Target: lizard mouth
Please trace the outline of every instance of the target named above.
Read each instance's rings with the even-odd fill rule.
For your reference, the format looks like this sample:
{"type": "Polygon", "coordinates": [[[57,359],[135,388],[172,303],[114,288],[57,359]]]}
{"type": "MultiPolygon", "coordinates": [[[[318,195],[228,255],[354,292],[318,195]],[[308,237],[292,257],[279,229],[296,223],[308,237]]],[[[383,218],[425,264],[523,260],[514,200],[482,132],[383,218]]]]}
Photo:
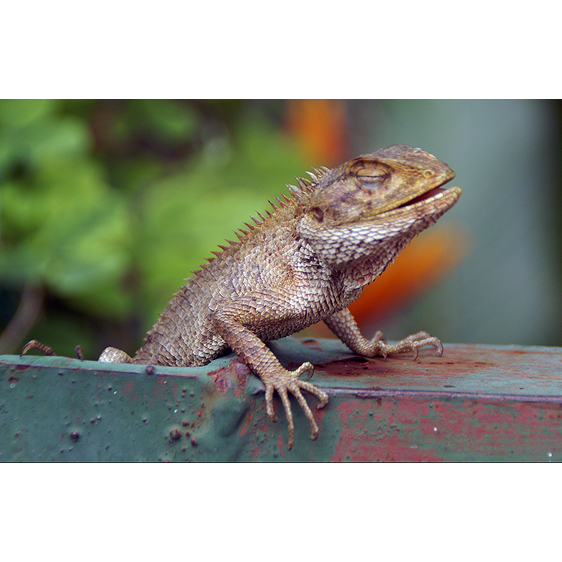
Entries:
{"type": "Polygon", "coordinates": [[[435,187],[420,195],[402,204],[397,208],[402,208],[410,206],[420,202],[431,198],[441,193],[446,192],[446,189],[439,187],[435,187]]]}
{"type": "MultiPolygon", "coordinates": [[[[425,216],[434,215],[439,217],[456,203],[462,192],[461,187],[455,186],[444,188],[437,186],[406,201],[393,208],[376,215],[376,219],[385,221],[390,220],[397,216],[425,216]]],[[[444,185],[445,181],[439,185],[444,185]]]]}
{"type": "Polygon", "coordinates": [[[448,171],[451,172],[441,176],[440,181],[433,187],[422,193],[412,198],[397,206],[395,210],[409,209],[410,208],[430,200],[434,201],[441,200],[444,202],[450,199],[450,207],[454,204],[460,195],[461,191],[459,187],[450,187],[444,188],[443,186],[449,182],[455,177],[455,173],[451,170],[448,171]]]}

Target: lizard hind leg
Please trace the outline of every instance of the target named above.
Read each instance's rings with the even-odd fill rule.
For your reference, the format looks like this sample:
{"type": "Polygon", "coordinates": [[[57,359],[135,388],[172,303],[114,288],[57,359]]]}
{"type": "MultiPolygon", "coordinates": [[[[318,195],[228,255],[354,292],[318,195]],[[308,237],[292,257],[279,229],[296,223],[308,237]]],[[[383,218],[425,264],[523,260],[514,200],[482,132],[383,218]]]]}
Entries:
{"type": "Polygon", "coordinates": [[[133,361],[129,355],[123,351],[116,348],[110,347],[106,347],[103,351],[97,360],[101,362],[120,363],[132,363],[133,361]]]}

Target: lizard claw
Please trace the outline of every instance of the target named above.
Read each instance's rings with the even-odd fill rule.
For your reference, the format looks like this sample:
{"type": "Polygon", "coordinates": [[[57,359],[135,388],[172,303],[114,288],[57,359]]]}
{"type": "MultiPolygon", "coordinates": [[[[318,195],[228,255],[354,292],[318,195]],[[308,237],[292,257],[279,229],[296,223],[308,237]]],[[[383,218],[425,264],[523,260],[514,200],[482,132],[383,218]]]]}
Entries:
{"type": "Polygon", "coordinates": [[[272,376],[262,376],[266,389],[266,412],[272,421],[276,421],[272,400],[273,391],[277,390],[283,405],[287,419],[289,432],[288,447],[289,450],[294,446],[294,423],[288,392],[294,395],[309,421],[312,430],[310,438],[314,440],[318,437],[319,429],[308,404],[300,390],[306,390],[319,398],[320,402],[317,407],[319,409],[325,406],[328,401],[328,395],[309,382],[299,380],[299,376],[306,372],[313,373],[313,366],[308,362],[301,365],[297,370],[293,371],[284,370],[272,376]]]}
{"type": "Polygon", "coordinates": [[[309,362],[305,362],[295,371],[295,375],[298,379],[303,373],[307,372],[307,381],[311,379],[314,373],[314,369],[313,365],[309,362]]]}
{"type": "Polygon", "coordinates": [[[277,422],[277,417],[274,410],[272,400],[273,395],[274,387],[273,385],[266,385],[266,392],[265,396],[266,406],[266,412],[268,416],[272,422],[277,422]]]}
{"type": "Polygon", "coordinates": [[[400,353],[408,351],[414,351],[414,361],[418,359],[419,353],[419,348],[427,346],[433,346],[438,352],[439,356],[442,356],[443,352],[443,346],[441,342],[438,338],[432,336],[426,332],[421,331],[405,338],[394,345],[390,345],[387,349],[388,353],[400,353]]]}

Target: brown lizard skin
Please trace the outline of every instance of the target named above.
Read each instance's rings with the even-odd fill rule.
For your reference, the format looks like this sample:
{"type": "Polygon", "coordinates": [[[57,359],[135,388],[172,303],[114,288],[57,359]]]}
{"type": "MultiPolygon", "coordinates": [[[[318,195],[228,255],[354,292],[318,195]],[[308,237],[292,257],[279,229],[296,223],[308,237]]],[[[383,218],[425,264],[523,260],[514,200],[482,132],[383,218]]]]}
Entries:
{"type": "Polygon", "coordinates": [[[423,331],[393,345],[387,344],[379,331],[371,341],[364,338],[346,307],[358,297],[365,285],[376,279],[413,237],[428,227],[455,204],[462,192],[459,187],[439,188],[456,175],[447,165],[420,149],[402,145],[395,145],[368,155],[359,156],[333,169],[323,168],[310,175],[312,180],[297,178],[299,186],[288,186],[292,193],[276,206],[237,234],[239,241],[231,242],[200,268],[174,296],[146,337],[145,342],[133,358],[114,348],[104,350],[98,361],[177,366],[201,366],[232,349],[265,384],[267,415],[275,419],[272,398],[274,390],[279,393],[288,419],[290,449],[294,441],[294,427],[288,392],[293,394],[306,414],[312,429],[312,440],[318,436],[318,427],[301,391],[305,390],[319,397],[318,409],[326,405],[329,396],[311,383],[298,379],[303,373],[312,376],[313,366],[307,362],[294,371],[286,370],[264,343],[293,334],[321,320],[355,353],[370,357],[418,350],[421,346],[432,345],[442,354],[441,342],[423,331]]]}

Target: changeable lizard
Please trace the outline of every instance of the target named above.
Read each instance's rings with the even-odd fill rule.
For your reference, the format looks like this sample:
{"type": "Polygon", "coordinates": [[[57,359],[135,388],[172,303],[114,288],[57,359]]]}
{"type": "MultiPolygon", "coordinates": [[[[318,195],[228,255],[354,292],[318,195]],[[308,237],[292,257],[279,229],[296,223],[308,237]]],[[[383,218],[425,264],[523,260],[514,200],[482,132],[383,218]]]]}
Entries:
{"type": "MultiPolygon", "coordinates": [[[[294,444],[294,425],[288,393],[293,394],[304,411],[312,428],[311,439],[316,439],[319,428],[301,391],[305,390],[318,397],[320,409],[328,403],[328,394],[298,377],[306,373],[312,377],[313,365],[307,362],[294,371],[286,370],[264,343],[293,334],[321,320],[356,354],[371,357],[412,351],[417,355],[419,347],[434,346],[441,355],[443,348],[440,340],[421,331],[395,344],[387,344],[380,331],[370,341],[362,336],[354,319],[346,307],[357,298],[365,286],[377,278],[411,239],[432,224],[456,203],[462,193],[460,187],[440,188],[456,176],[449,166],[423,150],[403,145],[395,145],[371,154],[359,156],[331,170],[324,167],[310,174],[311,180],[297,178],[298,186],[288,186],[292,196],[279,199],[274,211],[255,219],[237,234],[239,240],[226,245],[203,265],[174,296],[146,337],[144,344],[132,358],[121,350],[106,347],[98,361],[176,366],[201,366],[232,349],[264,383],[267,414],[275,421],[272,399],[275,389],[280,396],[287,416],[289,432],[288,449],[294,444]]],[[[22,351],[42,345],[31,341],[22,351]]]]}

